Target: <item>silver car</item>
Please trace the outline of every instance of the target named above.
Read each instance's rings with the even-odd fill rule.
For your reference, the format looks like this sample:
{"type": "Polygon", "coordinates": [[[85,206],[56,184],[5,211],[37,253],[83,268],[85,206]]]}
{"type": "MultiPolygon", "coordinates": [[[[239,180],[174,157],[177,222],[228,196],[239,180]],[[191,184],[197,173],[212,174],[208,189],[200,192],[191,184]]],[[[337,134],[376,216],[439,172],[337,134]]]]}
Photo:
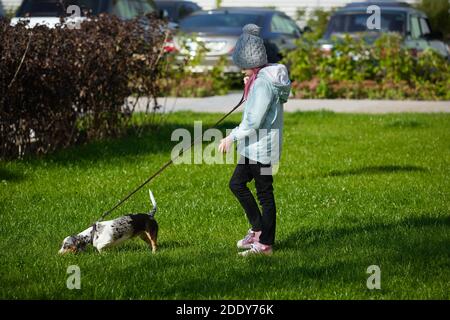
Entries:
{"type": "Polygon", "coordinates": [[[368,43],[372,43],[379,37],[381,33],[390,32],[394,32],[398,33],[403,37],[405,47],[409,49],[413,52],[418,52],[429,48],[433,49],[443,56],[450,60],[450,52],[448,47],[443,41],[443,37],[441,33],[432,31],[427,17],[425,13],[410,6],[409,4],[401,2],[370,1],[364,2],[351,3],[335,12],[330,19],[327,29],[323,37],[319,42],[325,52],[333,48],[333,39],[339,38],[346,34],[349,34],[355,37],[363,37],[368,43]],[[367,12],[368,7],[374,5],[380,7],[381,29],[368,30],[367,22],[371,14],[367,12]]]}
{"type": "Polygon", "coordinates": [[[264,8],[224,7],[219,9],[207,11],[198,11],[180,21],[179,26],[180,33],[189,34],[197,41],[188,42],[185,47],[181,45],[181,39],[186,39],[179,35],[175,37],[175,44],[181,58],[187,54],[194,55],[200,42],[207,48],[203,61],[191,71],[197,72],[201,72],[212,69],[218,62],[221,57],[225,57],[228,62],[224,72],[238,72],[239,70],[232,62],[232,54],[237,41],[242,32],[242,27],[250,23],[256,24],[261,28],[260,35],[264,42],[266,49],[269,63],[276,63],[282,59],[282,52],[291,50],[296,47],[295,42],[302,34],[300,29],[294,21],[283,12],[268,8],[264,8]],[[187,50],[182,50],[187,47],[187,50]]]}

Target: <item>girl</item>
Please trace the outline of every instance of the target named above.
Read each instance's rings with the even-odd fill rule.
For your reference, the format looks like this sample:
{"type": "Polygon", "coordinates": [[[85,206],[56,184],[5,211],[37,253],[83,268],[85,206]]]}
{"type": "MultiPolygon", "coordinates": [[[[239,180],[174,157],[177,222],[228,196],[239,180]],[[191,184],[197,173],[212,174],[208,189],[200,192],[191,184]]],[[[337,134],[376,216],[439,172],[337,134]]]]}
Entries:
{"type": "Polygon", "coordinates": [[[272,165],[278,163],[280,157],[282,136],[283,118],[283,105],[288,99],[291,85],[286,67],[281,64],[268,64],[266,51],[263,41],[259,36],[259,27],[253,24],[245,25],[233,53],[233,62],[239,67],[246,76],[244,80],[245,86],[244,93],[245,103],[242,121],[226,138],[222,139],[219,148],[219,152],[228,152],[234,141],[238,141],[238,151],[241,156],[230,181],[229,186],[245,211],[251,228],[243,239],[236,242],[239,249],[247,249],[239,254],[245,256],[255,254],[272,254],[272,249],[275,239],[276,211],[273,189],[273,178],[272,165]],[[258,200],[262,208],[262,213],[247,185],[251,180],[255,180],[258,200]]]}

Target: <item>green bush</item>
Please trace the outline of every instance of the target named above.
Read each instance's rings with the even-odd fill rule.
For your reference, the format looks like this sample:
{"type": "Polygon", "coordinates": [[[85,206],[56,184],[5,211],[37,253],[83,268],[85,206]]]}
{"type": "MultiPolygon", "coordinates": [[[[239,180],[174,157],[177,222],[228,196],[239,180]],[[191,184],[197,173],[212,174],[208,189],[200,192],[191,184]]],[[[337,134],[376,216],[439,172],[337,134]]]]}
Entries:
{"type": "Polygon", "coordinates": [[[450,70],[448,62],[436,52],[429,50],[419,53],[416,58],[412,52],[402,46],[402,38],[395,34],[387,34],[382,36],[372,45],[360,40],[347,36],[340,39],[335,39],[336,44],[331,52],[325,52],[318,46],[314,35],[306,34],[298,40],[296,49],[286,53],[282,62],[290,66],[291,77],[294,81],[293,90],[295,96],[301,98],[340,98],[399,99],[429,99],[433,100],[444,99],[449,99],[450,85],[450,70]]]}

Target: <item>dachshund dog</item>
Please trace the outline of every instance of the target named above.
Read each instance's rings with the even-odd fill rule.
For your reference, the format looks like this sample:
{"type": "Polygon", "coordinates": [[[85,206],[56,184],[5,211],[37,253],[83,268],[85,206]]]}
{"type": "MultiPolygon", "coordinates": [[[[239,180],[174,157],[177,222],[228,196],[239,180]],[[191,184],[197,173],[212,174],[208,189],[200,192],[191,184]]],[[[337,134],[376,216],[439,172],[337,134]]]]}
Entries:
{"type": "Polygon", "coordinates": [[[157,244],[158,226],[157,222],[154,218],[157,208],[156,202],[151,191],[149,190],[150,197],[153,207],[149,213],[129,214],[110,221],[95,222],[95,228],[92,226],[78,234],[66,237],[63,241],[62,247],[59,251],[60,254],[71,252],[77,253],[85,250],[86,246],[91,244],[100,252],[104,249],[118,244],[136,236],[140,236],[149,246],[154,254],[157,249],[157,244]]]}

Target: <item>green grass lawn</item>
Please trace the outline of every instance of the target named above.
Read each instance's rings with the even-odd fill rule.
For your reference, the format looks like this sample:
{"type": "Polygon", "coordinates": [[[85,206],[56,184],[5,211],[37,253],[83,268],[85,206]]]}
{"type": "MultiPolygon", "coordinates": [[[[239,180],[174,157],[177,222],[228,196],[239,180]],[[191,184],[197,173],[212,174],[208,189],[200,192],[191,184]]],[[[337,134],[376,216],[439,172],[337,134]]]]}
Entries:
{"type": "MultiPolygon", "coordinates": [[[[169,141],[172,130],[179,127],[192,128],[194,120],[204,120],[204,127],[213,124],[219,114],[176,113],[169,116],[167,123],[156,132],[148,130],[140,137],[134,136],[112,141],[79,146],[42,158],[0,163],[0,298],[89,299],[343,299],[450,299],[450,116],[442,114],[348,115],[323,112],[289,114],[285,116],[284,146],[280,170],[275,179],[275,192],[278,210],[276,251],[272,257],[238,258],[235,244],[249,228],[242,210],[227,187],[234,165],[173,165],[150,184],[160,208],[156,217],[160,225],[159,253],[152,255],[143,241],[136,239],[99,254],[91,248],[82,254],[59,256],[57,252],[64,237],[85,229],[101,214],[143,181],[170,157],[171,148],[177,143],[169,141]],[[81,290],[66,289],[67,267],[76,264],[81,268],[81,290]],[[367,290],[367,267],[377,264],[381,269],[381,290],[367,290]]],[[[113,217],[149,209],[147,187],[114,213],[113,217]]],[[[241,115],[235,114],[221,128],[234,127],[241,115]]]]}

